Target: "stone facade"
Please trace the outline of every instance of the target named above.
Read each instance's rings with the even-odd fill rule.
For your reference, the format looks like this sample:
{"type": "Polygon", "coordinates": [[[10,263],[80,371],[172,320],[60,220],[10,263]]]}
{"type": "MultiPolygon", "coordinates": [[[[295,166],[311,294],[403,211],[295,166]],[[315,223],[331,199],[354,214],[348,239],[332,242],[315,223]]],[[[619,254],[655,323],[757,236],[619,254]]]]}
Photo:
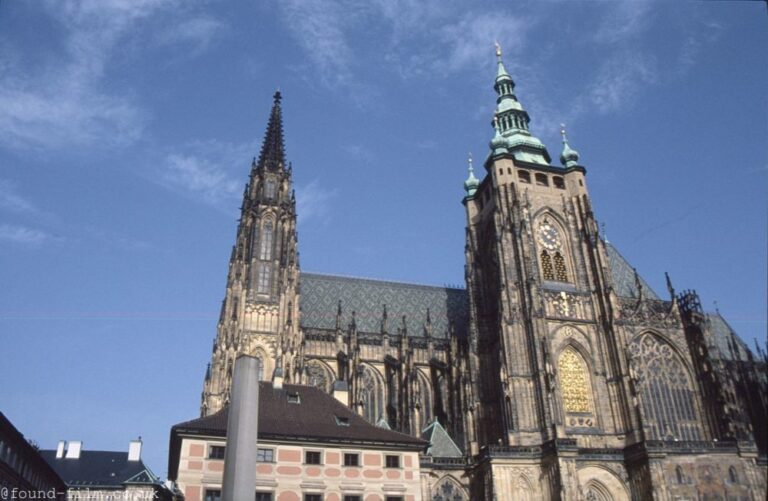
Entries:
{"type": "Polygon", "coordinates": [[[704,313],[694,291],[676,292],[668,280],[669,300],[661,300],[600,234],[587,187],[586,170],[564,136],[560,165],[554,165],[545,146],[529,131],[529,116],[516,97],[514,84],[499,56],[496,80],[497,106],[484,179],[476,179],[472,164],[466,184],[466,289],[431,287],[300,273],[295,232],[295,204],[290,191],[291,168],[284,165],[279,94],[275,101],[260,158],[254,162],[230,265],[227,292],[202,397],[202,416],[226,405],[233,358],[242,353],[262,357],[265,380],[278,367],[289,381],[319,386],[330,393],[337,384],[349,389],[345,403],[372,422],[418,436],[431,421],[438,420],[464,452],[463,458],[421,457],[422,495],[425,499],[752,499],[761,498],[766,488],[767,359],[764,353],[753,354],[718,315],[704,313]]]}

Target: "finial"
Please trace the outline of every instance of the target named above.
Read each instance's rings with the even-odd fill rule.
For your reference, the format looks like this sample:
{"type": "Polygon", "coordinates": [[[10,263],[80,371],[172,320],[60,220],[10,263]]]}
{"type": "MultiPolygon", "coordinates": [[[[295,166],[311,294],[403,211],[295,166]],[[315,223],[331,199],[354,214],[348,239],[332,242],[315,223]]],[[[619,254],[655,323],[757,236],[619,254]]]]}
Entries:
{"type": "Polygon", "coordinates": [[[565,124],[561,123],[560,126],[560,133],[562,137],[562,141],[563,143],[567,143],[567,139],[566,132],[565,124]]]}
{"type": "Polygon", "coordinates": [[[468,155],[468,169],[470,173],[473,173],[474,172],[473,165],[473,157],[471,152],[469,152],[468,155]]]}
{"type": "Polygon", "coordinates": [[[718,315],[720,315],[719,307],[718,302],[719,301],[715,300],[713,301],[715,310],[718,315]]]}
{"type": "Polygon", "coordinates": [[[281,100],[282,96],[279,87],[276,90],[275,94],[273,95],[273,99],[275,104],[279,104],[281,100]]]}
{"type": "Polygon", "coordinates": [[[606,224],[605,222],[601,222],[601,232],[603,235],[603,239],[605,243],[610,243],[607,237],[606,224]]]}
{"type": "Polygon", "coordinates": [[[573,150],[569,145],[566,133],[565,124],[560,123],[561,128],[560,132],[562,137],[563,150],[560,157],[562,164],[566,167],[573,167],[578,166],[579,155],[577,151],[573,150]]]}
{"type": "Polygon", "coordinates": [[[502,51],[500,43],[499,44],[498,40],[494,42],[495,47],[495,51],[497,58],[501,58],[502,54],[502,51]]]}
{"type": "Polygon", "coordinates": [[[468,197],[470,197],[474,195],[479,185],[479,180],[474,176],[473,161],[472,154],[473,153],[469,152],[468,157],[468,178],[464,183],[464,187],[468,197]]]}

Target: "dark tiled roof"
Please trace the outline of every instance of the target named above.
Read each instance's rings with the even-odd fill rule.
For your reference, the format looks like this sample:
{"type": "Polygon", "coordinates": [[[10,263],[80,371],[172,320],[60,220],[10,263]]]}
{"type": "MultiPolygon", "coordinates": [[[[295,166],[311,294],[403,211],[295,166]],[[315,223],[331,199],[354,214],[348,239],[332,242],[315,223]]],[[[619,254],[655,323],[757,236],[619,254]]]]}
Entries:
{"type": "Polygon", "coordinates": [[[128,461],[128,452],[100,451],[81,451],[79,458],[56,458],[56,450],[42,450],[41,455],[54,469],[69,487],[122,488],[125,483],[138,484],[160,484],[159,480],[141,460],[135,461],[128,461]]]}
{"type": "MultiPolygon", "coordinates": [[[[274,389],[270,382],[260,382],[258,434],[259,439],[294,441],[312,441],[393,447],[419,450],[427,447],[427,442],[406,434],[374,426],[342,404],[332,396],[315,387],[299,385],[285,384],[282,389],[274,389]],[[288,403],[288,394],[298,394],[300,404],[288,403]],[[337,417],[348,419],[349,426],[340,426],[337,422],[337,417]]],[[[176,479],[181,434],[194,434],[225,437],[228,418],[228,408],[224,408],[215,414],[174,425],[171,430],[171,439],[169,459],[169,478],[176,479]]]]}
{"type": "Polygon", "coordinates": [[[709,331],[710,337],[708,340],[710,344],[714,344],[718,349],[720,358],[724,360],[740,360],[744,361],[748,360],[747,354],[749,351],[748,347],[724,319],[719,313],[708,313],[707,317],[709,321],[709,331]],[[733,345],[733,340],[735,340],[735,351],[731,350],[729,345],[733,345]]]}
{"type": "Polygon", "coordinates": [[[406,324],[409,336],[423,336],[427,312],[429,308],[434,337],[447,338],[448,327],[452,322],[459,337],[465,336],[469,318],[467,293],[464,289],[419,285],[358,278],[352,278],[301,272],[301,321],[303,329],[335,329],[338,302],[341,301],[343,314],[343,328],[347,327],[351,319],[352,312],[356,311],[356,323],[359,332],[377,333],[381,331],[382,314],[385,304],[387,309],[389,334],[395,335],[402,322],[402,315],[406,316],[406,324]]]}
{"type": "MultiPolygon", "coordinates": [[[[606,242],[606,248],[615,291],[618,296],[635,298],[638,297],[638,293],[635,281],[635,276],[633,267],[629,264],[614,246],[606,242]]],[[[661,299],[640,275],[640,282],[643,288],[643,294],[646,299],[661,299]]]]}

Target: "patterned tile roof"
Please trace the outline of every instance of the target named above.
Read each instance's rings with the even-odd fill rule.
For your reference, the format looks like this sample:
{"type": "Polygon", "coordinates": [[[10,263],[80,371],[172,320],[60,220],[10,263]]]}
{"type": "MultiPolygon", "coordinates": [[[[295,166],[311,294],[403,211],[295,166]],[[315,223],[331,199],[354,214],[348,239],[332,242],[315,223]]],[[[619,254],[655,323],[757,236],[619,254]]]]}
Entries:
{"type": "Polygon", "coordinates": [[[465,289],[419,285],[368,279],[345,277],[302,272],[300,290],[301,324],[304,329],[335,329],[338,302],[341,301],[343,318],[342,325],[346,328],[355,312],[358,332],[380,333],[383,310],[386,304],[388,319],[388,333],[395,335],[404,315],[409,336],[423,336],[427,313],[429,309],[434,338],[446,338],[450,323],[454,324],[457,334],[461,337],[465,336],[469,319],[467,293],[465,289]]]}
{"type": "MultiPolygon", "coordinates": [[[[638,295],[635,279],[634,269],[619,252],[614,246],[606,242],[607,253],[615,290],[618,296],[636,298],[638,295]]],[[[639,279],[643,289],[644,298],[660,300],[660,298],[644,279],[640,275],[639,279]]]]}

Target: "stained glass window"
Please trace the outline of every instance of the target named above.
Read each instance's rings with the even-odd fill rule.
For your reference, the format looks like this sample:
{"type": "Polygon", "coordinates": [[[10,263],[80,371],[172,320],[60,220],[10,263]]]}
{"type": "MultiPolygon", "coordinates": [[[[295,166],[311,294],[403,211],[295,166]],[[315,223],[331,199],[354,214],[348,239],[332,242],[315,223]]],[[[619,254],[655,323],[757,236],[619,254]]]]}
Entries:
{"type": "Polygon", "coordinates": [[[270,267],[271,265],[267,263],[260,264],[258,281],[257,288],[257,293],[269,293],[270,271],[270,267]]]}
{"type": "Polygon", "coordinates": [[[629,347],[632,366],[636,375],[636,381],[641,404],[641,413],[647,438],[655,440],[700,440],[701,436],[695,405],[695,399],[690,377],[679,357],[668,343],[655,335],[648,333],[635,340],[629,347]]]}

